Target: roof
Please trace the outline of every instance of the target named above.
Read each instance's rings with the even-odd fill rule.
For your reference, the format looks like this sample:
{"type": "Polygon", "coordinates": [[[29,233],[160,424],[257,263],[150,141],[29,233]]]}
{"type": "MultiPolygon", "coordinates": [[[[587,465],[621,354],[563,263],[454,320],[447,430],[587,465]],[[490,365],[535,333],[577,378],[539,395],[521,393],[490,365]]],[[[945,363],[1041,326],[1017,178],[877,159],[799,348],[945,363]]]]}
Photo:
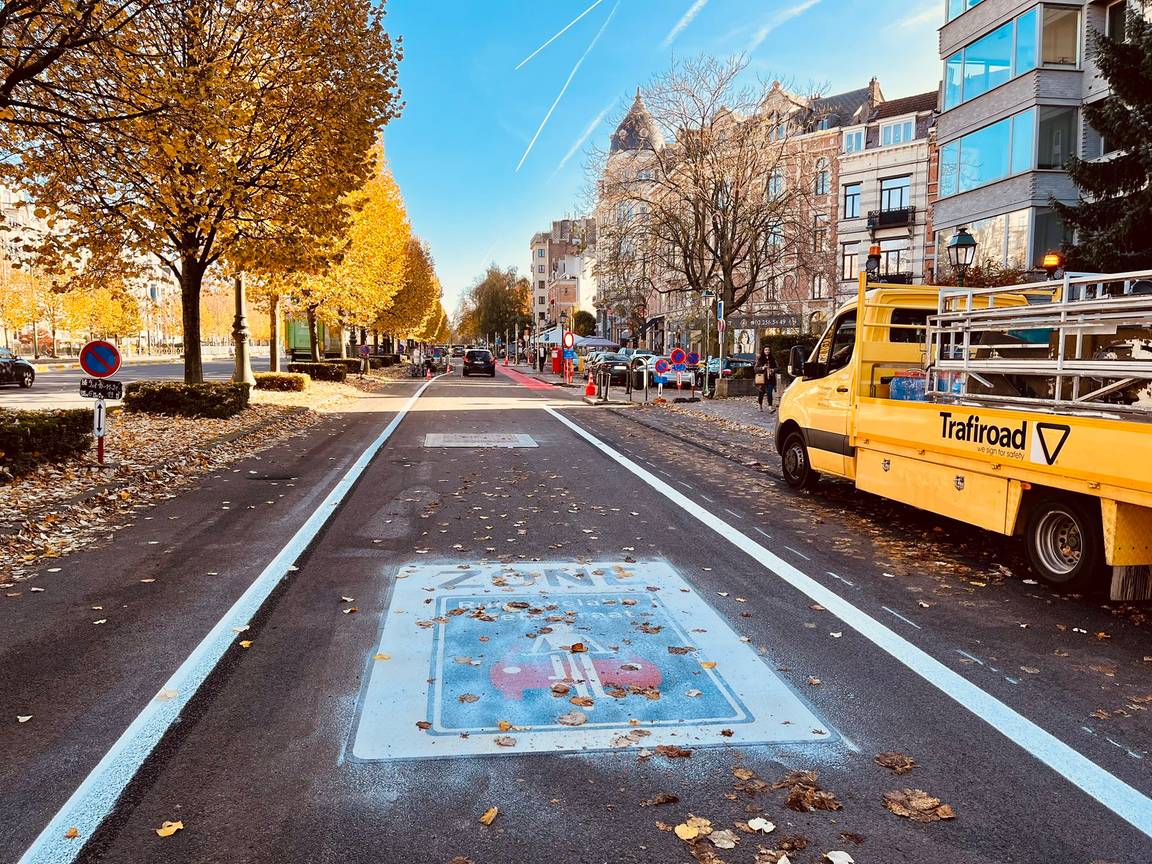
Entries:
{"type": "Polygon", "coordinates": [[[937,109],[938,97],[938,90],[933,90],[911,96],[891,100],[881,103],[871,115],[868,121],[875,121],[913,113],[933,112],[937,109]]]}
{"type": "Polygon", "coordinates": [[[617,128],[612,137],[610,152],[614,153],[623,151],[658,150],[664,147],[663,135],[648,110],[638,89],[634,102],[629,111],[617,128]]]}
{"type": "Polygon", "coordinates": [[[814,99],[810,106],[810,113],[817,118],[837,118],[833,125],[850,125],[855,114],[860,108],[868,103],[870,93],[870,89],[866,87],[847,92],[814,99]]]}

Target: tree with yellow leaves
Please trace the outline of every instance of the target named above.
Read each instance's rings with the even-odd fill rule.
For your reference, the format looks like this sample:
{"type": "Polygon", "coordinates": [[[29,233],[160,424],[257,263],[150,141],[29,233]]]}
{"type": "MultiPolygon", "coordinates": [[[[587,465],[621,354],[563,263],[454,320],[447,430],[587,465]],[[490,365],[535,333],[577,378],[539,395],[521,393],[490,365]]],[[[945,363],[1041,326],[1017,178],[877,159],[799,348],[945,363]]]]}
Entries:
{"type": "Polygon", "coordinates": [[[97,50],[82,53],[71,61],[101,85],[99,98],[127,117],[108,123],[65,122],[46,135],[8,125],[13,155],[5,172],[43,206],[67,221],[67,229],[48,237],[47,260],[62,269],[70,263],[85,276],[114,268],[143,255],[154,255],[176,276],[181,287],[186,382],[202,381],[200,303],[205,271],[220,261],[235,269],[269,270],[314,259],[345,231],[351,214],[345,196],[362,186],[373,169],[372,149],[379,128],[401,110],[395,81],[399,52],[382,28],[383,4],[367,0],[172,0],[147,6],[116,34],[122,51],[109,56],[97,50]]]}
{"type": "Polygon", "coordinates": [[[380,311],[374,322],[374,329],[390,336],[413,338],[421,341],[431,338],[428,329],[438,327],[437,315],[442,314],[441,287],[435,272],[434,262],[427,244],[413,236],[407,244],[403,285],[388,307],[380,311]]]}

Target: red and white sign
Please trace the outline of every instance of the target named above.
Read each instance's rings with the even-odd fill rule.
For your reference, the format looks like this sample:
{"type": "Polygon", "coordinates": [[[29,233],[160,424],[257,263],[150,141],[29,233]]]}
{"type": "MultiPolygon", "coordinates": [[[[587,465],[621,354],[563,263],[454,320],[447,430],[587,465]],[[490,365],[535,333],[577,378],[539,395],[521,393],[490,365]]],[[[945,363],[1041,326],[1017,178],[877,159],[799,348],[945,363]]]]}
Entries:
{"type": "Polygon", "coordinates": [[[79,360],[82,370],[94,378],[106,378],[115,374],[121,366],[121,355],[114,344],[101,340],[96,340],[87,343],[81,350],[79,360]]]}
{"type": "Polygon", "coordinates": [[[563,347],[569,349],[574,348],[575,342],[575,334],[571,331],[566,331],[563,335],[563,347]]]}

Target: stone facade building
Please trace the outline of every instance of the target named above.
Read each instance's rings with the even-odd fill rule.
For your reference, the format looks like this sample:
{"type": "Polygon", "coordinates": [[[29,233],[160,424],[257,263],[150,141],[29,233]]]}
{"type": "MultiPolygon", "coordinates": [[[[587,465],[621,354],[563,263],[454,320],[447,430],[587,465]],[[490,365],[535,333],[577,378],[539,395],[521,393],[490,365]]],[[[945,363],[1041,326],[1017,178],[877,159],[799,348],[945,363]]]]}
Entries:
{"type": "Polygon", "coordinates": [[[554,220],[550,230],[533,235],[530,245],[531,257],[529,276],[532,285],[531,300],[533,328],[539,330],[557,323],[560,310],[565,309],[571,314],[578,310],[593,312],[596,283],[593,267],[597,235],[595,220],[590,218],[554,220]]]}

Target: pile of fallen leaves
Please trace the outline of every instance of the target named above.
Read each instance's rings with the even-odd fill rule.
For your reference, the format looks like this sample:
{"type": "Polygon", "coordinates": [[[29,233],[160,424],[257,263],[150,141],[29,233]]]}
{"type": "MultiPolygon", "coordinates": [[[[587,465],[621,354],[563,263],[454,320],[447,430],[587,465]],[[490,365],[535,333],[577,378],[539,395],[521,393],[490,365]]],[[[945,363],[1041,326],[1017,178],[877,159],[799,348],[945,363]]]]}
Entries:
{"type": "Polygon", "coordinates": [[[229,419],[195,419],[121,413],[110,419],[105,467],[96,465],[93,453],[88,458],[57,465],[46,465],[4,486],[6,506],[0,514],[0,579],[10,589],[16,582],[33,576],[52,560],[107,539],[110,533],[131,523],[136,508],[173,497],[203,475],[266,449],[310,428],[322,417],[312,410],[296,407],[258,404],[229,419]]]}

